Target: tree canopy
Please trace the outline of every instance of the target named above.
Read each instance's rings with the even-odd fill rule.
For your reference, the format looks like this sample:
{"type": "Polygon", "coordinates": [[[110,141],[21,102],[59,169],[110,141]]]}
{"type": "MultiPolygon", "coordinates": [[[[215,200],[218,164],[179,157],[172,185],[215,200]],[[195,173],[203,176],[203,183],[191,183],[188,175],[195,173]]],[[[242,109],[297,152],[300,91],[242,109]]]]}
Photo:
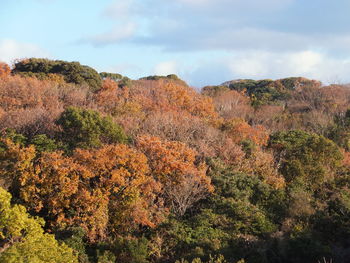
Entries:
{"type": "Polygon", "coordinates": [[[40,79],[50,79],[50,74],[55,74],[62,75],[65,81],[69,83],[74,83],[79,85],[84,84],[88,85],[91,89],[91,90],[95,91],[101,88],[102,82],[101,78],[97,71],[92,68],[88,66],[82,65],[78,62],[69,62],[58,60],[41,59],[33,58],[29,58],[31,59],[26,59],[16,62],[12,71],[14,74],[18,74],[26,76],[34,76],[40,79]]]}
{"type": "Polygon", "coordinates": [[[43,228],[44,224],[43,219],[31,217],[26,211],[25,207],[20,205],[11,205],[11,195],[2,188],[0,186],[0,261],[8,263],[27,263],[31,262],[36,263],[45,263],[49,262],[56,263],[77,263],[78,261],[77,256],[74,255],[73,250],[63,243],[59,243],[52,234],[45,233],[43,228]]]}

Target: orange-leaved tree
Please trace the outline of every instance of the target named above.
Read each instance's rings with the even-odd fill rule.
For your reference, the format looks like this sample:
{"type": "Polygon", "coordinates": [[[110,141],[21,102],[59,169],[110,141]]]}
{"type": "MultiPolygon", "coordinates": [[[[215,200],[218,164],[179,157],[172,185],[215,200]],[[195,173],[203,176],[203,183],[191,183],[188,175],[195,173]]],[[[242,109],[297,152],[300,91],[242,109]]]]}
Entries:
{"type": "Polygon", "coordinates": [[[224,122],[222,126],[222,130],[236,143],[239,143],[245,140],[249,140],[255,143],[256,145],[263,146],[267,145],[268,138],[268,134],[266,130],[263,126],[259,125],[253,126],[250,125],[245,121],[239,118],[235,118],[235,119],[228,120],[224,122]]]}
{"type": "Polygon", "coordinates": [[[206,174],[207,168],[204,163],[196,163],[196,152],[183,143],[179,142],[162,140],[158,137],[144,136],[137,137],[137,147],[143,151],[148,158],[152,174],[157,181],[161,183],[164,192],[166,204],[171,208],[174,213],[180,216],[184,215],[187,209],[188,209],[196,202],[207,196],[213,189],[210,179],[206,174]]]}
{"type": "Polygon", "coordinates": [[[21,147],[7,140],[6,145],[0,153],[0,170],[4,179],[12,178],[11,188],[15,193],[31,211],[44,217],[51,229],[59,229],[71,226],[80,226],[86,231],[88,239],[92,242],[105,239],[108,227],[116,234],[123,230],[135,229],[140,226],[146,226],[153,227],[162,220],[165,212],[158,194],[160,186],[148,173],[149,169],[146,157],[140,152],[125,145],[110,145],[94,150],[77,149],[72,157],[64,156],[62,152],[42,153],[38,158],[33,147],[21,147]]]}
{"type": "Polygon", "coordinates": [[[163,209],[161,200],[157,198],[161,186],[149,175],[149,169],[146,156],[140,152],[126,145],[119,145],[109,145],[100,149],[92,150],[86,150],[78,149],[73,156],[76,161],[90,171],[93,176],[90,180],[90,185],[97,189],[101,189],[107,193],[109,200],[109,209],[112,231],[126,230],[137,227],[139,225],[153,227],[163,219],[163,209]]]}

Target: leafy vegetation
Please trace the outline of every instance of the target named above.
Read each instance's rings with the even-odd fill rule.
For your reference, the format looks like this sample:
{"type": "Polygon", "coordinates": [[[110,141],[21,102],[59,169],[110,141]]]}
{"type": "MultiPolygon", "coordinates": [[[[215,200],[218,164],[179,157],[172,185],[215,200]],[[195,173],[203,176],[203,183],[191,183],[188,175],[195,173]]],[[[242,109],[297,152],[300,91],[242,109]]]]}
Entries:
{"type": "Polygon", "coordinates": [[[255,263],[347,262],[349,257],[350,213],[350,108],[350,88],[345,85],[322,86],[320,82],[303,78],[289,78],[277,80],[240,80],[230,81],[218,86],[207,86],[199,93],[174,75],[149,77],[133,80],[116,73],[97,72],[76,62],[54,61],[43,59],[29,59],[17,62],[12,69],[4,63],[0,63],[0,262],[70,262],[93,263],[131,262],[140,263],[255,263]]]}
{"type": "Polygon", "coordinates": [[[0,242],[1,246],[0,251],[0,262],[19,263],[31,262],[36,263],[52,262],[63,263],[73,263],[78,262],[77,258],[73,253],[73,249],[69,248],[66,244],[57,242],[52,234],[45,234],[43,229],[44,221],[41,219],[31,217],[26,211],[25,207],[18,205],[11,205],[11,195],[2,188],[0,186],[0,242]]]}
{"type": "Polygon", "coordinates": [[[102,83],[99,75],[93,68],[86,66],[82,65],[78,62],[69,62],[57,60],[53,61],[54,60],[31,58],[16,62],[14,68],[12,72],[15,74],[20,74],[26,76],[32,76],[37,77],[40,79],[47,79],[54,78],[55,74],[63,77],[64,81],[70,83],[81,84],[86,84],[94,91],[100,88],[102,83]]]}

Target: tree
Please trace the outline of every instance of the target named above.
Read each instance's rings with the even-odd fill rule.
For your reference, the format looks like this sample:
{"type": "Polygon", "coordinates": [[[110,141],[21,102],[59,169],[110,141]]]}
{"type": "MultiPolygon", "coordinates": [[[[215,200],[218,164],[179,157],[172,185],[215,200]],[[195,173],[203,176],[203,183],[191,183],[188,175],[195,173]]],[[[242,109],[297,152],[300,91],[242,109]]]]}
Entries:
{"type": "Polygon", "coordinates": [[[19,196],[21,200],[31,211],[44,217],[49,227],[54,230],[76,226],[83,228],[88,238],[92,242],[105,239],[107,228],[116,235],[124,231],[136,229],[140,226],[154,227],[162,220],[165,212],[158,194],[160,187],[148,173],[147,159],[143,154],[125,145],[110,145],[99,149],[89,150],[77,149],[71,158],[63,156],[62,152],[42,153],[39,159],[33,159],[32,148],[22,148],[12,145],[13,158],[5,162],[0,162],[1,166],[8,170],[9,175],[15,174],[14,185],[19,185],[19,196]],[[32,154],[26,157],[25,152],[32,154]]]}
{"type": "Polygon", "coordinates": [[[102,72],[100,73],[99,74],[103,80],[108,79],[110,79],[114,81],[119,81],[124,77],[121,74],[115,73],[102,72]]]}
{"type": "Polygon", "coordinates": [[[34,146],[24,147],[19,144],[22,141],[16,141],[19,143],[14,143],[8,138],[4,138],[0,140],[0,181],[2,181],[2,185],[5,189],[9,188],[12,194],[17,198],[19,197],[20,191],[21,186],[19,182],[19,178],[28,174],[32,173],[32,163],[36,156],[35,148],[34,146]]]}
{"type": "Polygon", "coordinates": [[[62,127],[61,139],[67,143],[72,150],[77,147],[84,148],[93,148],[102,146],[103,143],[124,143],[127,141],[127,137],[121,127],[114,123],[110,117],[102,117],[100,113],[92,110],[87,110],[74,107],[68,107],[61,115],[59,119],[55,122],[62,127]]]}
{"type": "Polygon", "coordinates": [[[268,140],[268,135],[266,130],[263,126],[259,125],[254,126],[254,127],[250,125],[245,121],[239,118],[234,119],[228,120],[224,122],[221,128],[222,131],[226,132],[230,138],[232,138],[235,143],[240,143],[246,140],[249,140],[260,146],[266,145],[268,140]]]}
{"type": "MultiPolygon", "coordinates": [[[[163,217],[166,211],[164,211],[161,198],[159,198],[160,186],[149,174],[149,169],[146,156],[139,151],[126,145],[118,144],[120,145],[108,145],[100,149],[86,150],[78,149],[72,157],[92,175],[88,180],[91,188],[100,190],[109,200],[108,206],[111,231],[117,235],[125,231],[127,232],[136,229],[140,226],[153,227],[163,220],[163,217]]],[[[84,212],[84,206],[80,209],[84,212]]]]}
{"type": "Polygon", "coordinates": [[[153,81],[139,80],[133,86],[133,94],[132,99],[136,100],[142,106],[143,110],[147,113],[158,111],[171,111],[184,112],[201,118],[205,120],[213,122],[217,120],[218,116],[211,98],[199,94],[193,89],[185,85],[181,85],[173,82],[153,81]]]}
{"type": "Polygon", "coordinates": [[[331,141],[320,135],[297,130],[292,130],[285,132],[278,132],[270,136],[269,143],[269,147],[275,151],[275,159],[279,166],[279,170],[284,176],[287,183],[296,183],[304,186],[308,189],[316,189],[325,182],[334,180],[335,170],[340,164],[343,157],[338,147],[331,141]]]}
{"type": "Polygon", "coordinates": [[[38,263],[44,263],[48,262],[57,263],[77,263],[78,261],[77,257],[73,254],[73,250],[64,244],[60,244],[55,240],[54,235],[45,233],[44,232],[43,228],[45,221],[39,218],[34,218],[27,214],[26,209],[20,205],[11,205],[11,195],[2,188],[0,186],[0,261],[8,263],[25,263],[29,262],[38,263]]]}
{"type": "Polygon", "coordinates": [[[14,74],[19,74],[23,76],[32,76],[36,77],[40,79],[48,79],[52,78],[52,74],[58,74],[63,76],[65,81],[69,83],[74,83],[80,85],[86,84],[90,87],[92,91],[96,91],[100,89],[102,84],[100,75],[92,68],[84,65],[82,65],[78,62],[69,62],[58,60],[51,60],[45,59],[31,58],[18,61],[15,65],[13,71],[14,74]]]}
{"type": "Polygon", "coordinates": [[[179,142],[163,141],[156,137],[142,136],[137,139],[137,147],[143,151],[148,158],[152,174],[156,180],[162,184],[168,206],[170,206],[175,214],[181,216],[198,201],[206,197],[209,193],[213,191],[213,188],[210,182],[210,178],[206,176],[206,166],[202,163],[196,163],[196,152],[188,147],[184,144],[179,142]]]}

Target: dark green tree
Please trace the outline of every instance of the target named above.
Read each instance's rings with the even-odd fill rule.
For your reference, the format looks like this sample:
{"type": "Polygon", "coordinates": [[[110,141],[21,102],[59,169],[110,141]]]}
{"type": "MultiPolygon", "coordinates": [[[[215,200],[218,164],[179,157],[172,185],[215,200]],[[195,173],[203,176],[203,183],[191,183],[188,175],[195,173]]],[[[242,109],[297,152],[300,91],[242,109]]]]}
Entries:
{"type": "Polygon", "coordinates": [[[287,183],[295,183],[299,185],[305,186],[305,189],[314,190],[318,189],[322,184],[333,179],[336,172],[336,168],[340,166],[342,158],[342,154],[336,144],[323,136],[298,130],[293,130],[285,132],[278,132],[270,136],[269,145],[275,152],[276,161],[280,167],[279,170],[283,175],[287,183]]]}
{"type": "Polygon", "coordinates": [[[33,76],[42,79],[46,79],[48,74],[58,74],[63,76],[65,81],[69,83],[74,83],[80,85],[86,84],[90,87],[92,91],[96,91],[100,89],[102,85],[102,80],[100,76],[97,71],[92,68],[88,66],[82,65],[78,62],[70,62],[58,60],[51,60],[45,59],[32,58],[28,59],[22,60],[16,63],[12,71],[14,74],[18,74],[26,76],[33,76]]]}
{"type": "Polygon", "coordinates": [[[100,75],[102,79],[106,79],[107,78],[111,79],[115,81],[119,81],[123,79],[124,78],[121,74],[115,73],[102,72],[98,74],[100,75]]]}
{"type": "Polygon", "coordinates": [[[113,120],[109,117],[103,117],[99,112],[73,107],[69,107],[64,111],[56,122],[62,129],[60,136],[63,142],[67,143],[71,150],[77,147],[82,148],[89,148],[100,147],[104,143],[124,143],[127,141],[127,137],[121,127],[113,122],[113,120]]]}

